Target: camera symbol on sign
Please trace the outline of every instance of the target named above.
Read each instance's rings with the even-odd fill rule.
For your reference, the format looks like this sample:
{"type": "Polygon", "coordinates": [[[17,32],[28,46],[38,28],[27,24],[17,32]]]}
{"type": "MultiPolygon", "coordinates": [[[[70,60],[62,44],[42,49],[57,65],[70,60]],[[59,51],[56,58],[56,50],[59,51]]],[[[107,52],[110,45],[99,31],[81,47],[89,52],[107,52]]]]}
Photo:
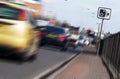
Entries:
{"type": "Polygon", "coordinates": [[[99,16],[102,17],[106,17],[106,10],[102,9],[100,9],[100,11],[99,16]]]}

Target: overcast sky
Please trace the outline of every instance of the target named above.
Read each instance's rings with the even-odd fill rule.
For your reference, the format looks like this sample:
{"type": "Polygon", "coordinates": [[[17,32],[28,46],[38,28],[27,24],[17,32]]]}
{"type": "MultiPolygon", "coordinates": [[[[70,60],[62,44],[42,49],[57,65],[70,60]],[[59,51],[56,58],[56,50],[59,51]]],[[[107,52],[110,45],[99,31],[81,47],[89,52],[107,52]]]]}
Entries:
{"type": "Polygon", "coordinates": [[[42,4],[43,4],[45,8],[43,9],[47,12],[48,12],[53,15],[57,17],[58,20],[63,21],[69,22],[70,24],[76,26],[80,26],[81,28],[85,27],[88,28],[97,29],[98,27],[98,23],[101,23],[101,19],[98,19],[97,17],[97,13],[98,7],[105,7],[110,8],[112,9],[112,13],[111,18],[110,20],[105,20],[104,22],[103,31],[108,32],[116,33],[116,32],[120,31],[120,1],[118,0],[42,0],[42,4]]]}

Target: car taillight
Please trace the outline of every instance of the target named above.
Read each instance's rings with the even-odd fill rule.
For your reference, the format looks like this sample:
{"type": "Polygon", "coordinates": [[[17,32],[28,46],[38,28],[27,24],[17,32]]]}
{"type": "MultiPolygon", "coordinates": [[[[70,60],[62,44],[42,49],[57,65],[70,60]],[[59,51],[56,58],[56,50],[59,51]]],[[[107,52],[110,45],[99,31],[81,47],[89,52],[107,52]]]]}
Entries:
{"type": "Polygon", "coordinates": [[[42,36],[46,35],[46,32],[38,32],[39,36],[42,36]]]}
{"type": "Polygon", "coordinates": [[[22,20],[27,20],[27,15],[28,17],[27,12],[28,11],[22,10],[21,9],[18,16],[20,17],[17,19],[22,20]]]}
{"type": "Polygon", "coordinates": [[[65,35],[61,35],[56,37],[58,38],[58,39],[62,41],[66,39],[66,36],[65,35]]]}

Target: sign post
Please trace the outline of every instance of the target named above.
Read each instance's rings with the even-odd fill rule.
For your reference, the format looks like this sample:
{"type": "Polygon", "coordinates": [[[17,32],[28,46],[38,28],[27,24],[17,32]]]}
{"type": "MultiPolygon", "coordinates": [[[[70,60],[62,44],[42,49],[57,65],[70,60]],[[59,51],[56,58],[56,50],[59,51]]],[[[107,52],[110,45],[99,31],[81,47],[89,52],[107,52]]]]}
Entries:
{"type": "MultiPolygon", "coordinates": [[[[101,37],[103,25],[104,20],[110,20],[111,14],[111,9],[110,8],[100,7],[98,9],[97,17],[98,19],[102,19],[102,21],[100,25],[101,25],[100,28],[100,33],[98,37],[96,37],[101,39],[101,37]]],[[[98,42],[97,51],[97,56],[99,54],[100,44],[100,42],[98,42]]]]}

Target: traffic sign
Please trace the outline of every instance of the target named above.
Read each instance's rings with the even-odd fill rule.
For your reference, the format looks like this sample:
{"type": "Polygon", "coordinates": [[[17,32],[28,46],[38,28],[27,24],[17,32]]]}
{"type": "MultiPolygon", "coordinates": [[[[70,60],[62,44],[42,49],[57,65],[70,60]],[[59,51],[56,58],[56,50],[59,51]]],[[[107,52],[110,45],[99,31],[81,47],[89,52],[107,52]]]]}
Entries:
{"type": "Polygon", "coordinates": [[[111,16],[111,9],[110,8],[100,7],[99,6],[97,16],[100,20],[101,19],[109,20],[111,16]]]}

